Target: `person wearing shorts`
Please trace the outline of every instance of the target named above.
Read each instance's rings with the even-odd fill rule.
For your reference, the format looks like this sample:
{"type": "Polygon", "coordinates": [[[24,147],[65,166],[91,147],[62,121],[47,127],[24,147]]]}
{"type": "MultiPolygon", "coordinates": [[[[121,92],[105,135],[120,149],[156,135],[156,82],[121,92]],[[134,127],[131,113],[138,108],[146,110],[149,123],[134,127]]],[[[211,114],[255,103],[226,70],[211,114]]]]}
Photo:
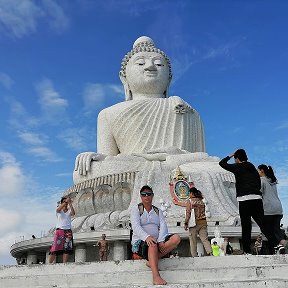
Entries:
{"type": "Polygon", "coordinates": [[[63,255],[63,263],[67,262],[69,258],[69,255],[73,253],[73,234],[71,228],[71,217],[75,215],[74,209],[72,205],[72,200],[68,197],[62,197],[60,201],[60,205],[57,207],[56,212],[57,219],[56,230],[54,234],[53,244],[50,249],[48,262],[50,264],[54,263],[57,255],[63,255]]]}
{"type": "Polygon", "coordinates": [[[166,285],[167,283],[160,275],[158,267],[158,260],[168,254],[180,244],[180,236],[176,234],[168,235],[168,228],[162,210],[152,205],[152,202],[154,194],[152,188],[146,185],[140,189],[141,203],[132,208],[131,213],[131,223],[133,231],[131,245],[132,243],[132,252],[137,254],[148,261],[148,264],[152,271],[153,283],[155,285],[166,285]]]}

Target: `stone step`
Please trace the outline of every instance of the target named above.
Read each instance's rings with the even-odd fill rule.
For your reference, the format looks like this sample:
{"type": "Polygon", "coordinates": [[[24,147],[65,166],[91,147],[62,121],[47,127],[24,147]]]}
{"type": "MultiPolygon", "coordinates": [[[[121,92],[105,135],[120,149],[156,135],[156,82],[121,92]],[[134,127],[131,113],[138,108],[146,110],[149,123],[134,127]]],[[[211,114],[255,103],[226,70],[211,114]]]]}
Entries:
{"type": "MultiPolygon", "coordinates": [[[[245,281],[223,282],[219,281],[184,284],[168,284],[165,286],[155,285],[157,286],[151,284],[147,285],[136,285],[126,284],[118,285],[96,286],[79,286],[79,288],[108,288],[106,287],[115,288],[154,288],[158,287],[173,288],[264,288],[262,287],[269,288],[288,288],[288,281],[286,280],[278,281],[280,280],[260,280],[258,281],[245,281]]],[[[31,286],[0,286],[4,288],[12,287],[15,288],[21,287],[34,288],[55,288],[68,287],[66,286],[62,286],[51,284],[46,284],[45,286],[41,285],[42,286],[35,286],[34,284],[31,286]]]]}
{"type": "MultiPolygon", "coordinates": [[[[108,287],[115,288],[153,288],[157,287],[174,288],[264,288],[262,287],[269,288],[287,288],[288,286],[288,281],[286,280],[281,281],[275,280],[264,280],[260,281],[246,281],[222,282],[216,281],[207,283],[201,282],[202,283],[184,284],[169,284],[165,286],[159,286],[161,285],[156,286],[152,285],[128,285],[130,284],[119,286],[110,286],[108,287]]],[[[88,286],[85,288],[107,288],[107,286],[101,286],[103,287],[97,286],[88,286]]],[[[39,287],[34,287],[37,288],[39,287]]]]}
{"type": "MultiPolygon", "coordinates": [[[[212,257],[165,259],[160,261],[159,266],[161,275],[170,284],[165,287],[189,287],[193,288],[228,287],[262,287],[288,287],[288,255],[260,256],[243,256],[212,257]]],[[[151,272],[143,260],[131,261],[121,261],[59,264],[51,265],[5,266],[0,266],[0,287],[10,288],[18,287],[49,288],[53,287],[62,288],[69,288],[132,287],[151,287],[151,272]]]]}

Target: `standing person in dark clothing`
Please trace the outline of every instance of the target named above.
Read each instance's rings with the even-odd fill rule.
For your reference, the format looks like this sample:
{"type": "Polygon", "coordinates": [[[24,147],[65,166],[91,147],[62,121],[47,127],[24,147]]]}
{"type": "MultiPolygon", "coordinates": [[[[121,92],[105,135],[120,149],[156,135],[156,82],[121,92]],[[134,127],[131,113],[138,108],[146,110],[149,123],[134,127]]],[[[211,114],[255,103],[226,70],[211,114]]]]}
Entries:
{"type": "Polygon", "coordinates": [[[224,169],[231,172],[235,175],[236,183],[236,196],[239,203],[239,211],[242,229],[242,240],[244,253],[251,254],[251,231],[252,227],[251,218],[252,217],[260,228],[262,233],[266,236],[272,249],[277,247],[278,241],[270,228],[265,224],[262,198],[260,177],[254,165],[248,161],[247,155],[244,149],[238,149],[233,153],[220,161],[219,165],[224,169]],[[235,164],[228,164],[228,161],[234,156],[235,164]]]}
{"type": "Polygon", "coordinates": [[[282,232],[280,228],[280,223],[283,216],[283,210],[281,202],[278,195],[277,188],[277,179],[274,174],[272,167],[264,164],[258,165],[258,172],[260,176],[261,182],[261,190],[263,198],[264,218],[265,222],[272,230],[276,237],[279,242],[278,249],[280,254],[285,254],[285,248],[284,246],[286,242],[282,232]]]}

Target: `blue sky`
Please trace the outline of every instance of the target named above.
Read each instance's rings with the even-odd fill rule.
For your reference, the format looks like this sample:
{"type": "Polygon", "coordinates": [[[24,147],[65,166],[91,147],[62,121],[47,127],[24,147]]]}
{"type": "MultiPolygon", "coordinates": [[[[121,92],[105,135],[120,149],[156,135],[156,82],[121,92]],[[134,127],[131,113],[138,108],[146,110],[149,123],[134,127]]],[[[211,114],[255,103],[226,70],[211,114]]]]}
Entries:
{"type": "Polygon", "coordinates": [[[33,234],[38,237],[55,224],[54,208],[63,191],[72,186],[72,173],[76,155],[85,151],[96,151],[96,118],[100,110],[124,100],[124,95],[118,75],[122,58],[131,48],[134,41],[140,36],[145,35],[151,37],[159,48],[167,53],[172,63],[173,81],[170,87],[170,95],[179,95],[199,112],[203,120],[206,134],[206,145],[209,155],[224,157],[242,146],[247,150],[250,161],[257,165],[265,162],[274,168],[279,181],[278,190],[284,208],[287,226],[288,198],[288,126],[287,105],[288,83],[287,79],[288,55],[288,5],[287,1],[215,1],[113,0],[37,0],[0,0],[0,184],[0,264],[11,264],[16,262],[9,255],[9,246],[23,236],[27,239],[33,234]]]}

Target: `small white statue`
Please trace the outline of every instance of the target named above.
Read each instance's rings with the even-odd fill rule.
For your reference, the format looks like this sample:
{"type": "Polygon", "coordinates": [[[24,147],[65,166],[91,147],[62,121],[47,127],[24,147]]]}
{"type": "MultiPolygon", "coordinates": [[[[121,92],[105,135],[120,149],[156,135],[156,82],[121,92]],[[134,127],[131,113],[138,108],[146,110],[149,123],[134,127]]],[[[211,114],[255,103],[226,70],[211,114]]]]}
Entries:
{"type": "Polygon", "coordinates": [[[214,235],[215,237],[211,239],[211,244],[214,244],[212,243],[217,242],[217,245],[221,246],[220,247],[220,256],[225,256],[224,247],[224,238],[221,237],[221,232],[219,228],[219,224],[216,222],[215,226],[214,235]]]}
{"type": "Polygon", "coordinates": [[[162,210],[164,216],[166,217],[167,215],[167,211],[170,206],[170,203],[169,202],[165,202],[162,198],[159,200],[160,205],[160,209],[162,210]]]}

